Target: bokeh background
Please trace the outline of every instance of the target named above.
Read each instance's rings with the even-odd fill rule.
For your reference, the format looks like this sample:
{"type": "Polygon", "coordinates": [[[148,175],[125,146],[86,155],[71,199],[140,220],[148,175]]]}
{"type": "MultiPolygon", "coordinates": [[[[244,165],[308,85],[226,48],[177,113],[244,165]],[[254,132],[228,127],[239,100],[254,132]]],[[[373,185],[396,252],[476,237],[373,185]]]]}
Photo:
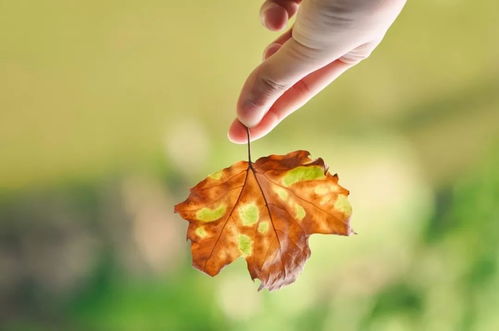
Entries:
{"type": "Polygon", "coordinates": [[[311,150],[313,156],[322,156],[351,192],[354,229],[360,234],[350,237],[312,235],[310,242],[313,254],[297,283],[275,292],[257,292],[258,283],[251,282],[242,259],[227,267],[214,279],[191,268],[189,246],[185,239],[186,222],[173,214],[173,205],[186,198],[189,188],[210,173],[246,157],[245,146],[232,145],[226,138],[226,131],[235,114],[235,103],[244,78],[261,59],[261,51],[276,35],[261,27],[258,16],[260,1],[143,0],[135,1],[0,0],[0,330],[495,330],[499,329],[499,80],[499,1],[429,0],[410,1],[375,54],[334,83],[265,138],[252,144],[255,157],[301,149],[311,150]]]}

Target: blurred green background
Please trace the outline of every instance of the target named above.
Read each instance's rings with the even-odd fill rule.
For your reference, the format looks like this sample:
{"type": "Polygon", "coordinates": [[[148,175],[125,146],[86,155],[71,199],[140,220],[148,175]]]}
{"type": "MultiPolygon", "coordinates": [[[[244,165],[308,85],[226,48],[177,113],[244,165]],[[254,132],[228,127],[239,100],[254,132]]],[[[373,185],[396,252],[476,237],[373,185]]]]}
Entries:
{"type": "Polygon", "coordinates": [[[49,1],[0,0],[0,330],[495,330],[499,329],[499,45],[499,1],[411,0],[378,49],[370,58],[351,70],[266,137],[253,144],[254,157],[304,149],[324,158],[350,192],[354,210],[352,224],[359,235],[348,238],[316,235],[311,237],[312,256],[296,283],[275,292],[257,292],[241,259],[213,279],[191,268],[189,246],[185,239],[186,222],[173,214],[173,205],[187,197],[188,188],[210,173],[246,157],[245,147],[229,143],[225,133],[235,114],[235,102],[246,75],[260,62],[262,49],[277,36],[261,27],[258,16],[259,1],[175,1],[167,0],[49,1]]]}

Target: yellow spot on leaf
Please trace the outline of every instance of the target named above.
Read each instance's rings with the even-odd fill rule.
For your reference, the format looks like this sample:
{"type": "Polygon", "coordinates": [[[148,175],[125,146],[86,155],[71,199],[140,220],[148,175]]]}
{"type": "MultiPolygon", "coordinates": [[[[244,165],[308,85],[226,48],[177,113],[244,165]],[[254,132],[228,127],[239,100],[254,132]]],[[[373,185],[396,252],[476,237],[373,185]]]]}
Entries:
{"type": "Polygon", "coordinates": [[[254,224],[258,221],[259,217],[259,211],[258,206],[254,203],[250,203],[241,206],[238,208],[239,214],[241,220],[243,225],[248,226],[250,226],[254,224]]]}
{"type": "Polygon", "coordinates": [[[252,254],[252,247],[253,243],[252,239],[248,236],[243,234],[240,234],[238,240],[239,238],[238,243],[239,249],[242,255],[246,257],[252,254]]]}
{"type": "Polygon", "coordinates": [[[288,194],[287,190],[283,188],[278,186],[274,186],[273,188],[274,192],[278,195],[281,200],[285,201],[287,199],[288,195],[288,194]]]}
{"type": "Polygon", "coordinates": [[[334,208],[339,211],[343,213],[348,217],[350,216],[352,212],[352,208],[348,200],[346,195],[341,194],[339,195],[338,195],[337,199],[334,204],[334,208]]]}
{"type": "Polygon", "coordinates": [[[321,198],[320,205],[323,206],[330,202],[332,202],[332,199],[330,195],[326,195],[321,198]]]}
{"type": "Polygon", "coordinates": [[[305,210],[301,205],[297,204],[294,205],[295,215],[298,220],[302,220],[306,215],[306,211],[305,210]]]}
{"type": "Polygon", "coordinates": [[[314,189],[314,191],[316,194],[321,195],[327,194],[330,190],[327,186],[323,185],[319,186],[314,189]]]}
{"type": "Polygon", "coordinates": [[[268,231],[269,227],[269,222],[265,221],[261,221],[263,222],[260,222],[257,229],[259,233],[264,234],[268,231]]]}
{"type": "Polygon", "coordinates": [[[198,237],[203,238],[207,237],[208,234],[203,226],[198,226],[200,227],[196,228],[195,233],[198,237]]]}
{"type": "Polygon", "coordinates": [[[209,175],[208,177],[215,180],[219,180],[222,176],[222,170],[215,172],[209,175]]]}
{"type": "Polygon", "coordinates": [[[290,186],[298,182],[318,179],[325,178],[324,171],[321,166],[300,166],[288,171],[282,179],[282,183],[286,186],[290,186]]]}
{"type": "Polygon", "coordinates": [[[196,217],[199,221],[206,222],[211,222],[217,220],[222,217],[225,213],[226,212],[226,208],[225,204],[221,204],[219,207],[212,209],[205,207],[197,211],[196,216],[196,217]]]}

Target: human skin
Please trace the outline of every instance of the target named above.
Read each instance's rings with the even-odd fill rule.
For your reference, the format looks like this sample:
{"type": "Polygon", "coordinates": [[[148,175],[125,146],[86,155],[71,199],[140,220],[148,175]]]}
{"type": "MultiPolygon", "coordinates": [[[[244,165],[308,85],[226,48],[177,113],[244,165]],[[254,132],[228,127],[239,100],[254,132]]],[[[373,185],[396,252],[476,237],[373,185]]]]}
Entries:
{"type": "Polygon", "coordinates": [[[263,62],[252,71],[243,85],[237,104],[237,117],[232,123],[228,133],[229,139],[235,143],[244,143],[248,140],[246,127],[250,128],[251,140],[255,140],[267,134],[289,115],[298,109],[347,70],[369,56],[378,45],[403,8],[406,0],[266,0],[261,8],[260,15],[264,26],[273,31],[282,30],[291,17],[297,14],[294,26],[265,48],[263,62]]]}

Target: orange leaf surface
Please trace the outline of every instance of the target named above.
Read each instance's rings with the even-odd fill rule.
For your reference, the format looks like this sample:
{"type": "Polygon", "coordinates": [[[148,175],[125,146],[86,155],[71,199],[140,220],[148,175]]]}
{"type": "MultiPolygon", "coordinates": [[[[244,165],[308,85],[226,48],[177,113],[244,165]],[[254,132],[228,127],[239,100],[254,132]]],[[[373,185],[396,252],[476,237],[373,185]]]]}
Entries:
{"type": "Polygon", "coordinates": [[[260,289],[265,288],[273,290],[294,282],[310,254],[308,238],[312,233],[347,235],[353,234],[349,224],[351,208],[347,198],[349,191],[339,185],[337,175],[330,175],[322,158],[311,160],[307,151],[296,151],[285,155],[274,155],[260,158],[254,163],[242,161],[211,175],[192,188],[188,199],[175,206],[175,211],[190,223],[188,228],[187,237],[191,242],[193,266],[212,276],[218,274],[222,268],[240,257],[245,257],[252,280],[257,278],[261,280],[260,289]]]}

